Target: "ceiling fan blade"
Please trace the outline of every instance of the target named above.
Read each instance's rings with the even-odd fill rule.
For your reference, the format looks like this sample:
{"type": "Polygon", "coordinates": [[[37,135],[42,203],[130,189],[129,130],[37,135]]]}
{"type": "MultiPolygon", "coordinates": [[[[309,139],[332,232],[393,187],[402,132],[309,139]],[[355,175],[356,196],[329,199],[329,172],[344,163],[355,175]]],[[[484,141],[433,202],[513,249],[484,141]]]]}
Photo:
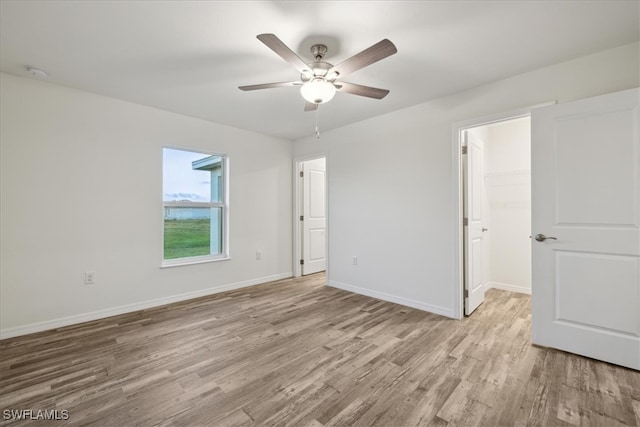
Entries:
{"type": "Polygon", "coordinates": [[[368,97],[370,98],[381,99],[385,97],[390,91],[385,89],[382,89],[345,82],[336,82],[335,85],[338,91],[351,94],[368,97]]]}
{"type": "Polygon", "coordinates": [[[238,88],[244,91],[248,91],[255,90],[272,88],[281,87],[298,86],[304,83],[297,81],[291,82],[281,82],[275,83],[259,84],[253,85],[239,86],[238,88]]]}
{"type": "Polygon", "coordinates": [[[307,102],[305,104],[304,111],[306,112],[310,111],[314,111],[318,109],[318,104],[307,102]]]}
{"type": "Polygon", "coordinates": [[[327,76],[333,72],[337,72],[339,76],[344,76],[374,63],[396,53],[397,49],[393,43],[387,39],[384,39],[377,43],[357,54],[347,59],[341,63],[335,66],[328,71],[327,76]]]}
{"type": "Polygon", "coordinates": [[[294,67],[298,72],[302,73],[306,71],[310,71],[310,67],[300,57],[281,41],[278,37],[273,34],[261,34],[256,37],[277,54],[294,67]]]}

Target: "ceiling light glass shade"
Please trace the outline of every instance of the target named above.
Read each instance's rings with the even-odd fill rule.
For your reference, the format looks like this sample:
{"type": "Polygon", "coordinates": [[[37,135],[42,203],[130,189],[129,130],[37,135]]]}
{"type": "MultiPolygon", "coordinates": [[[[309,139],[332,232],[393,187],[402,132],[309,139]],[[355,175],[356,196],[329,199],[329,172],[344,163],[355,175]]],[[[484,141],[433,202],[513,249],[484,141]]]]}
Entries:
{"type": "Polygon", "coordinates": [[[336,92],[336,89],[334,85],[322,79],[314,79],[302,85],[300,91],[304,99],[310,103],[319,104],[330,101],[334,96],[336,92]]]}

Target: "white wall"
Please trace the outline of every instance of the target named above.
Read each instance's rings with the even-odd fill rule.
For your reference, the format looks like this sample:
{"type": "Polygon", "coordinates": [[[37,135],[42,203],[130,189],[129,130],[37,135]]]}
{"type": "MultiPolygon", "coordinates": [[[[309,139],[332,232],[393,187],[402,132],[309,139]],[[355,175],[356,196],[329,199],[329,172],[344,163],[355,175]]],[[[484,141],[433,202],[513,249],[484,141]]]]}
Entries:
{"type": "MultiPolygon", "coordinates": [[[[295,141],[294,156],[302,156],[320,152],[327,152],[329,191],[329,281],[332,285],[454,317],[458,315],[456,256],[454,243],[457,227],[457,204],[453,170],[452,124],[555,100],[562,102],[640,86],[638,42],[611,50],[531,72],[331,131],[323,132],[320,140],[310,137],[295,141]],[[351,265],[351,256],[359,256],[359,266],[351,265]]],[[[339,93],[333,102],[341,102],[339,93]]]]}
{"type": "Polygon", "coordinates": [[[508,290],[526,293],[531,293],[531,204],[531,172],[530,164],[531,146],[530,117],[526,117],[483,127],[487,130],[484,148],[485,170],[485,186],[488,205],[488,257],[490,265],[486,279],[488,286],[508,290]]]}
{"type": "Polygon", "coordinates": [[[0,78],[1,96],[1,212],[0,324],[2,336],[9,336],[108,315],[291,275],[291,217],[292,153],[291,142],[38,81],[2,74],[0,78]],[[162,247],[162,145],[168,145],[230,154],[230,238],[231,260],[204,264],[161,269],[162,247]],[[96,285],[83,285],[86,270],[95,271],[96,285]],[[262,260],[256,261],[255,250],[262,251],[262,260]]]}

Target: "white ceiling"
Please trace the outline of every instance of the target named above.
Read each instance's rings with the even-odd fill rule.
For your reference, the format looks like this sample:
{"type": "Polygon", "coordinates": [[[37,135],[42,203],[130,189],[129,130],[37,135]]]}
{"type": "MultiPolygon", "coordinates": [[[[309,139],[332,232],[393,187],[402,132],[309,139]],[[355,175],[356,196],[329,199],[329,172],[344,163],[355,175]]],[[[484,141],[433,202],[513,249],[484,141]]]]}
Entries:
{"type": "Polygon", "coordinates": [[[26,77],[25,65],[37,66],[47,71],[51,82],[257,132],[292,139],[314,134],[315,114],[302,112],[304,103],[297,88],[289,87],[242,93],[236,86],[299,79],[295,70],[255,38],[258,33],[273,33],[305,59],[309,57],[309,45],[320,41],[330,46],[326,61],[336,64],[386,37],[395,43],[399,53],[348,76],[345,81],[390,89],[390,94],[382,101],[341,93],[321,108],[321,127],[324,131],[531,70],[639,40],[639,1],[294,1],[0,1],[0,6],[0,69],[5,72],[26,77]]]}

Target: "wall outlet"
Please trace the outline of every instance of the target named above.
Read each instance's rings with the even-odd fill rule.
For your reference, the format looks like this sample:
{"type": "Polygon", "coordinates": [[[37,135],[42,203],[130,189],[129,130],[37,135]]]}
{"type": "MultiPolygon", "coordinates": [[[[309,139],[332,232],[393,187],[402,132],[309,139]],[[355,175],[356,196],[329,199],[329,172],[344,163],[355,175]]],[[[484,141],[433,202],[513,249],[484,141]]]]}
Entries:
{"type": "Polygon", "coordinates": [[[353,256],[352,259],[352,265],[357,266],[358,264],[358,258],[357,256],[353,256]]]}
{"type": "Polygon", "coordinates": [[[261,260],[262,253],[260,251],[256,251],[256,260],[261,260]]]}
{"type": "Polygon", "coordinates": [[[87,271],[86,273],[85,271],[85,282],[84,280],[85,285],[90,285],[95,284],[95,272],[91,271],[87,271]]]}

